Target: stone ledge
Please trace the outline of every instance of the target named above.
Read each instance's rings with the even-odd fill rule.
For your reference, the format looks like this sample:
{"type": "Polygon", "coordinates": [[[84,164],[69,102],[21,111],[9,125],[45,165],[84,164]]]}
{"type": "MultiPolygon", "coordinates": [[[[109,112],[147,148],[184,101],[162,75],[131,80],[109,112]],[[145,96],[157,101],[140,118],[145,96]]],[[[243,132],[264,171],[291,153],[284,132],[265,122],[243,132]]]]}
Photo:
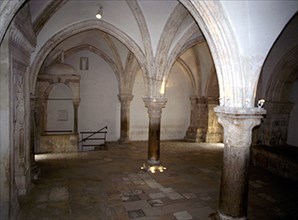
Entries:
{"type": "Polygon", "coordinates": [[[229,115],[249,116],[260,115],[264,115],[266,114],[266,110],[262,108],[249,108],[231,107],[222,106],[218,106],[214,108],[214,111],[217,113],[229,115]]]}

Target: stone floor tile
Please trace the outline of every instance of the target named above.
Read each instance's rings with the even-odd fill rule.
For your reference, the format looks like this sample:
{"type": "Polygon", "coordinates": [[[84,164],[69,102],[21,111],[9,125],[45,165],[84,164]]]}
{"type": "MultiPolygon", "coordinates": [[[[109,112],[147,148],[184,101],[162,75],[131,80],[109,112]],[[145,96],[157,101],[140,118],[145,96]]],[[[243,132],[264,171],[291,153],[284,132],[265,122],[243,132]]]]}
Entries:
{"type": "Polygon", "coordinates": [[[114,160],[111,158],[104,158],[104,161],[108,162],[112,162],[114,160]]]}
{"type": "Polygon", "coordinates": [[[163,200],[157,199],[150,199],[146,201],[153,207],[159,207],[164,205],[165,204],[161,201],[163,200]]]}
{"type": "Polygon", "coordinates": [[[124,183],[125,184],[130,185],[128,184],[132,184],[132,183],[128,177],[123,177],[122,179],[124,183]]]}
{"type": "Polygon", "coordinates": [[[205,173],[209,173],[207,174],[212,173],[214,172],[210,169],[206,168],[200,168],[198,169],[205,173]]]}
{"type": "Polygon", "coordinates": [[[155,181],[157,180],[151,179],[147,180],[144,180],[144,181],[147,185],[153,189],[163,188],[163,186],[157,182],[155,181]]]}
{"type": "Polygon", "coordinates": [[[183,193],[182,195],[187,199],[194,199],[198,197],[193,193],[183,193]]]}
{"type": "Polygon", "coordinates": [[[111,216],[119,216],[124,214],[122,213],[126,213],[126,211],[123,205],[121,204],[122,205],[113,206],[108,208],[110,213],[113,215],[111,216]]]}
{"type": "MultiPolygon", "coordinates": [[[[146,215],[135,220],[175,220],[174,212],[187,211],[195,220],[207,220],[209,215],[218,209],[218,204],[220,184],[219,185],[222,160],[222,154],[223,148],[216,148],[209,144],[202,145],[197,143],[177,142],[162,142],[161,152],[163,163],[169,168],[163,173],[153,174],[139,170],[147,151],[147,142],[138,142],[127,145],[120,145],[116,143],[109,143],[109,151],[100,151],[75,153],[36,155],[37,163],[43,171],[25,201],[21,203],[22,220],[40,220],[45,219],[54,220],[129,220],[127,211],[142,210],[146,215]],[[140,200],[123,202],[120,196],[137,195],[140,200]],[[162,192],[166,197],[153,199],[148,195],[162,192]],[[167,197],[171,193],[177,193],[175,197],[167,197]],[[192,199],[193,194],[198,197],[192,199]],[[177,197],[182,199],[172,199],[177,197]]],[[[250,166],[250,182],[248,218],[252,220],[291,219],[298,219],[297,208],[297,200],[298,194],[297,185],[256,168],[250,166]]]]}
{"type": "Polygon", "coordinates": [[[126,195],[124,196],[125,195],[121,196],[120,197],[123,202],[126,202],[137,201],[141,200],[139,196],[137,195],[126,195]]]}
{"type": "Polygon", "coordinates": [[[259,180],[255,180],[255,182],[261,185],[266,186],[268,185],[268,183],[264,181],[259,180]]]}
{"type": "Polygon", "coordinates": [[[131,181],[132,182],[137,185],[142,185],[146,183],[136,174],[129,174],[128,177],[131,181]]]}
{"type": "Polygon", "coordinates": [[[133,201],[124,203],[123,205],[125,209],[125,210],[129,211],[130,210],[138,209],[151,208],[151,207],[147,201],[145,200],[140,200],[138,201],[133,201]]]}
{"type": "Polygon", "coordinates": [[[193,219],[189,212],[185,211],[181,211],[177,212],[173,213],[173,214],[177,220],[189,220],[193,219]]]}
{"type": "Polygon", "coordinates": [[[211,219],[209,218],[210,214],[211,214],[216,212],[217,211],[213,209],[208,206],[202,206],[204,207],[195,208],[197,209],[190,210],[190,213],[194,216],[196,216],[196,219],[200,220],[211,219]]]}
{"type": "Polygon", "coordinates": [[[257,183],[259,182],[253,181],[249,181],[249,185],[255,188],[262,188],[263,186],[264,185],[257,183]]]}
{"type": "Polygon", "coordinates": [[[139,210],[134,210],[128,211],[128,214],[129,218],[136,219],[134,218],[139,218],[145,216],[145,214],[142,209],[137,209],[139,210]]]}
{"type": "Polygon", "coordinates": [[[149,197],[152,199],[166,198],[165,197],[167,196],[165,194],[161,193],[149,193],[149,197]]]}
{"type": "Polygon", "coordinates": [[[49,201],[56,201],[67,200],[69,196],[68,189],[65,187],[55,187],[51,189],[49,196],[49,201]]]}
{"type": "Polygon", "coordinates": [[[37,202],[44,202],[48,200],[48,196],[44,194],[40,194],[39,196],[38,194],[35,200],[37,202]]]}
{"type": "Polygon", "coordinates": [[[160,191],[164,193],[170,193],[175,191],[171,188],[169,187],[167,188],[163,187],[158,189],[160,190],[160,191]]]}
{"type": "Polygon", "coordinates": [[[172,193],[167,193],[166,196],[173,200],[184,199],[184,197],[180,194],[176,192],[170,192],[172,193]]]}
{"type": "Polygon", "coordinates": [[[138,172],[137,174],[140,178],[141,176],[141,179],[145,180],[149,180],[153,178],[146,172],[142,171],[143,172],[138,172]]]}
{"type": "MultiPolygon", "coordinates": [[[[178,203],[176,202],[171,204],[165,203],[165,205],[159,208],[162,208],[165,214],[170,214],[178,211],[179,210],[188,210],[189,206],[188,208],[188,204],[184,203],[178,203]]],[[[172,199],[171,201],[173,201],[172,199]]]]}
{"type": "Polygon", "coordinates": [[[270,196],[265,193],[260,193],[257,195],[265,199],[266,199],[266,200],[271,202],[274,203],[277,201],[270,196]]]}
{"type": "Polygon", "coordinates": [[[147,216],[153,218],[151,219],[155,219],[165,214],[163,209],[160,207],[151,207],[151,206],[147,208],[143,208],[143,210],[146,215],[147,216]]]}

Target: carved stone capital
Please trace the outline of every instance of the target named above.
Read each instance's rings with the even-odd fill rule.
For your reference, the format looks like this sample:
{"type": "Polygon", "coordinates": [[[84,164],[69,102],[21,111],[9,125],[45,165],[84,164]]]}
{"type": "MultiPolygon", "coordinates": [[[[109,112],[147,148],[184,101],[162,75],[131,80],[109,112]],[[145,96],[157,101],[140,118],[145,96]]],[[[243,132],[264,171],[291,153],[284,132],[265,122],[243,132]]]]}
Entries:
{"type": "Polygon", "coordinates": [[[192,95],[190,97],[189,95],[190,102],[191,100],[191,105],[193,105],[197,104],[198,100],[198,96],[192,95]]]}
{"type": "Polygon", "coordinates": [[[206,104],[208,100],[206,97],[202,96],[197,98],[197,103],[200,104],[206,104]]]}
{"type": "Polygon", "coordinates": [[[167,99],[165,98],[158,98],[144,97],[143,100],[145,104],[145,107],[149,109],[148,110],[149,118],[161,118],[162,108],[164,108],[167,102],[167,99]]]}
{"type": "Polygon", "coordinates": [[[130,94],[120,94],[119,93],[118,98],[121,104],[121,108],[125,108],[129,107],[130,104],[134,96],[130,94]]]}
{"type": "Polygon", "coordinates": [[[256,108],[250,108],[246,109],[240,108],[234,108],[230,107],[230,108],[218,106],[213,109],[217,113],[219,123],[223,126],[224,130],[224,142],[226,146],[230,147],[249,147],[251,144],[252,130],[255,126],[260,124],[261,120],[266,112],[264,109],[256,108]]]}
{"type": "Polygon", "coordinates": [[[72,101],[74,106],[79,106],[80,102],[80,99],[73,99],[72,101]]]}

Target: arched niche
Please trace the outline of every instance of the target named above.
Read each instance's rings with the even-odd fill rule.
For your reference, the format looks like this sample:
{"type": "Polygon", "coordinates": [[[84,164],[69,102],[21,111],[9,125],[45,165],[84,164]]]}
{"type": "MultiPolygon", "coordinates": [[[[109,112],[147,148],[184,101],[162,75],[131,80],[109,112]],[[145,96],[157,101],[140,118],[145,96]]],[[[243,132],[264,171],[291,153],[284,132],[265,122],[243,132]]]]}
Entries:
{"type": "Polygon", "coordinates": [[[38,144],[39,148],[36,149],[36,153],[40,153],[69,152],[78,150],[78,109],[80,101],[80,76],[75,74],[75,69],[69,65],[59,63],[61,64],[54,64],[48,67],[44,73],[39,74],[36,87],[36,94],[37,98],[36,109],[37,121],[36,125],[38,144]]]}
{"type": "Polygon", "coordinates": [[[58,83],[54,85],[49,93],[47,101],[47,106],[45,132],[54,134],[65,133],[69,133],[74,131],[74,115],[73,100],[72,102],[73,96],[72,92],[69,87],[62,83],[58,83]]]}

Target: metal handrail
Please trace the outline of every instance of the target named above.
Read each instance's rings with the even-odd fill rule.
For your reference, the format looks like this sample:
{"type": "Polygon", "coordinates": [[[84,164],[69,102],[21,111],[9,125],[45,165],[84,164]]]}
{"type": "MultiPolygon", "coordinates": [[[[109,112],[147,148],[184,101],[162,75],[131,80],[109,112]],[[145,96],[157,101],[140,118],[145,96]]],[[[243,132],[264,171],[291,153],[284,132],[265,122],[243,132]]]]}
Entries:
{"type": "Polygon", "coordinates": [[[84,133],[93,133],[91,134],[85,138],[83,138],[83,139],[79,141],[79,143],[84,142],[89,138],[95,135],[95,134],[102,133],[107,133],[107,131],[102,132],[102,130],[107,129],[109,128],[106,126],[102,128],[97,131],[93,132],[80,132],[81,134],[84,133]]]}

